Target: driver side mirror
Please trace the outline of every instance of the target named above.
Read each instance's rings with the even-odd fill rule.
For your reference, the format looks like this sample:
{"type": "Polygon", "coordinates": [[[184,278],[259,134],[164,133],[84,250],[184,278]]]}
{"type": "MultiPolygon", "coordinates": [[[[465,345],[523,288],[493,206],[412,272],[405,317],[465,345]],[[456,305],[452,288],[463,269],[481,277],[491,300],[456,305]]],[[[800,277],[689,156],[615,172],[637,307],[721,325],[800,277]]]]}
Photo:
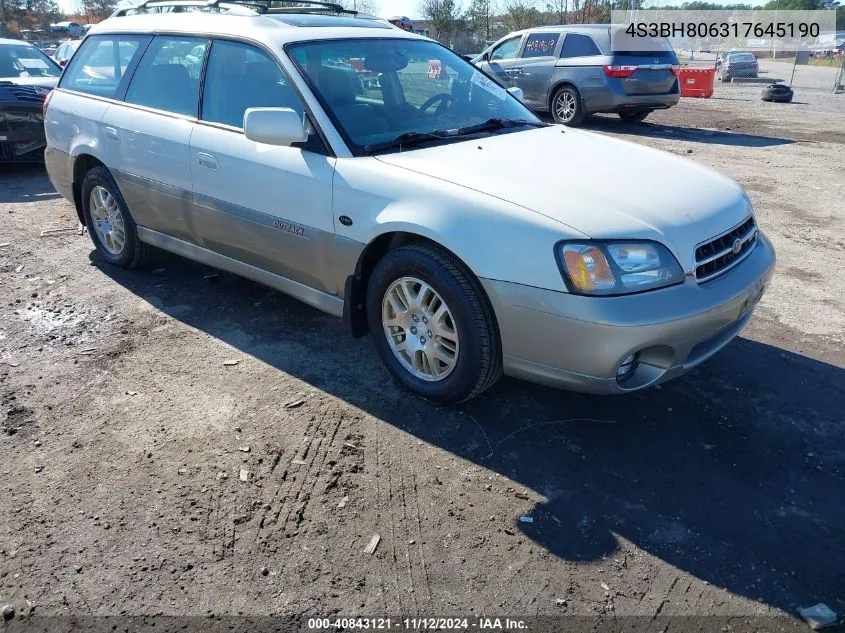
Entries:
{"type": "Polygon", "coordinates": [[[490,61],[490,53],[486,51],[482,54],[481,61],[488,62],[490,61]]]}
{"type": "Polygon", "coordinates": [[[295,143],[305,142],[308,136],[302,116],[290,108],[269,108],[249,108],[245,111],[243,124],[245,137],[256,142],[279,146],[289,146],[295,143]]]}

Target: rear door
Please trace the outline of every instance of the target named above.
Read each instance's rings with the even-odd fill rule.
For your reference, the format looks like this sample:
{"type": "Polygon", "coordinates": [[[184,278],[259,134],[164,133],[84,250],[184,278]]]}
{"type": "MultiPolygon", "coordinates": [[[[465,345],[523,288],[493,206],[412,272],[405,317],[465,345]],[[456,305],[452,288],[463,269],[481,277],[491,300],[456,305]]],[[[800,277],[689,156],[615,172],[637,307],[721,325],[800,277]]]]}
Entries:
{"type": "Polygon", "coordinates": [[[557,54],[562,34],[554,32],[535,32],[527,35],[520,57],[521,62],[514,67],[511,77],[513,85],[523,90],[525,104],[534,108],[545,108],[548,103],[548,89],[557,59],[557,54]]]}
{"type": "Polygon", "coordinates": [[[245,109],[255,107],[288,107],[304,116],[304,106],[287,77],[267,52],[253,45],[216,39],[211,50],[205,75],[202,114],[191,141],[190,160],[194,192],[194,206],[201,245],[211,250],[334,295],[338,288],[329,287],[327,270],[330,266],[334,229],[332,210],[332,183],[335,159],[330,157],[316,134],[302,146],[271,146],[246,139],[242,130],[245,109]]]}
{"type": "Polygon", "coordinates": [[[136,69],[124,97],[124,104],[111,105],[103,119],[103,140],[109,159],[109,164],[133,216],[139,225],[189,241],[197,241],[190,217],[192,199],[189,142],[198,115],[200,78],[205,51],[210,43],[207,39],[170,35],[153,37],[136,69]]]}

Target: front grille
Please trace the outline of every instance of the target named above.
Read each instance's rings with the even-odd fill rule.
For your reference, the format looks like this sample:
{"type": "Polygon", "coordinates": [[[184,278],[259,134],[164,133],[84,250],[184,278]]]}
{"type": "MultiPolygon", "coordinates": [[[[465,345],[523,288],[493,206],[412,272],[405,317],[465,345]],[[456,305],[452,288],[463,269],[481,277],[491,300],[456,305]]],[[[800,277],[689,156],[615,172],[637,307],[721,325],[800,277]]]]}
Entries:
{"type": "Polygon", "coordinates": [[[0,81],[0,88],[4,89],[11,93],[19,100],[32,102],[41,104],[44,100],[44,96],[40,95],[34,86],[20,85],[7,81],[0,81]]]}
{"type": "Polygon", "coordinates": [[[699,283],[712,279],[732,268],[749,255],[756,243],[757,233],[757,226],[752,216],[738,226],[715,238],[698,246],[695,251],[695,276],[699,283]]]}

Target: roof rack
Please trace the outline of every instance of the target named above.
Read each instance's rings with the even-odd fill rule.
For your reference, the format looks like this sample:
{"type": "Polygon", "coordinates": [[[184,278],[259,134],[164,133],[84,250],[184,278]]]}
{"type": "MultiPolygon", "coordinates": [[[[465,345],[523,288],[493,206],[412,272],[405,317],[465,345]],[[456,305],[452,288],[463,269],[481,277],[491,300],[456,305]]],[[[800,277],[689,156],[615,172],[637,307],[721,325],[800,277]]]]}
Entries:
{"type": "Polygon", "coordinates": [[[205,9],[213,9],[243,7],[253,10],[256,14],[277,13],[300,13],[327,12],[357,15],[357,11],[346,9],[339,4],[320,0],[174,0],[144,0],[138,4],[118,9],[113,12],[111,17],[120,17],[125,16],[132,12],[139,13],[152,8],[169,7],[199,7],[205,9]],[[271,6],[275,3],[280,3],[284,6],[271,6]]]}

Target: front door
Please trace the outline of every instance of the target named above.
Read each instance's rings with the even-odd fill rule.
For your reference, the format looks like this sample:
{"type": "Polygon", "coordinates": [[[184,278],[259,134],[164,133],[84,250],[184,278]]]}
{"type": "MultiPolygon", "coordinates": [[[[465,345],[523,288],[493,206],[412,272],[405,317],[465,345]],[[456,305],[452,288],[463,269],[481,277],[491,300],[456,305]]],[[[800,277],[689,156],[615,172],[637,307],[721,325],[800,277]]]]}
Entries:
{"type": "Polygon", "coordinates": [[[488,60],[481,62],[479,67],[497,80],[504,88],[509,88],[515,85],[512,80],[514,73],[514,68],[518,66],[521,61],[518,57],[522,36],[520,35],[504,40],[491,50],[488,60]]]}
{"type": "Polygon", "coordinates": [[[284,147],[267,145],[249,140],[243,134],[244,111],[252,107],[288,107],[303,115],[304,107],[284,73],[265,51],[244,43],[216,39],[211,48],[205,78],[201,118],[191,137],[190,156],[194,195],[193,211],[201,245],[218,253],[324,291],[335,293],[328,282],[334,230],[332,211],[332,183],[335,159],[320,151],[321,144],[284,147]]]}

